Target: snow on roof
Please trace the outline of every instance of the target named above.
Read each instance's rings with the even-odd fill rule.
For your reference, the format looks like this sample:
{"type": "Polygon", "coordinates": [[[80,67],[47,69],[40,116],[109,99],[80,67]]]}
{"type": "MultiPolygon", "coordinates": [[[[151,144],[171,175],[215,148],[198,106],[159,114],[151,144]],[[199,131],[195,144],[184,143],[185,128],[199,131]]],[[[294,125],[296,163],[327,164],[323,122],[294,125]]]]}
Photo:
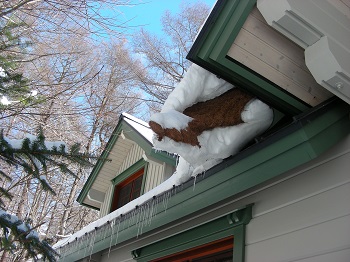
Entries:
{"type": "Polygon", "coordinates": [[[145,122],[127,113],[122,113],[123,119],[129,124],[138,132],[144,137],[152,144],[153,144],[152,140],[154,133],[150,128],[148,124],[148,123],[145,122]]]}
{"type": "MultiPolygon", "coordinates": [[[[214,165],[219,163],[225,157],[237,152],[237,148],[241,146],[242,141],[254,136],[254,134],[268,126],[272,118],[272,111],[260,101],[253,101],[246,109],[242,117],[247,123],[237,126],[216,129],[212,132],[206,132],[199,138],[203,140],[201,148],[195,147],[182,143],[175,143],[169,139],[165,138],[165,143],[158,144],[157,141],[152,142],[153,132],[147,123],[126,113],[122,114],[124,120],[149,141],[153,144],[159,145],[159,149],[174,153],[182,152],[185,157],[180,157],[175,173],[168,179],[156,187],[111,213],[90,224],[71,236],[58,242],[54,246],[55,250],[78,239],[84,235],[98,228],[107,224],[121,215],[130,212],[139,206],[172,188],[188,181],[191,176],[208,169],[214,165]],[[217,152],[207,161],[202,161],[204,155],[211,154],[217,152]],[[234,138],[238,136],[240,139],[237,147],[237,142],[234,138]],[[192,164],[184,159],[193,159],[192,164]],[[197,166],[196,159],[199,160],[197,166]]],[[[207,100],[222,94],[234,86],[228,83],[196,65],[192,65],[183,79],[169,96],[162,109],[161,113],[170,113],[175,111],[182,112],[187,106],[192,105],[198,102],[207,100]]],[[[163,118],[165,127],[170,121],[172,126],[174,125],[181,129],[183,119],[177,119],[175,116],[175,120],[172,118],[163,118]]],[[[151,119],[156,118],[157,114],[151,117],[151,119]]]]}
{"type": "MultiPolygon", "coordinates": [[[[273,121],[273,110],[267,105],[257,99],[251,99],[245,106],[240,116],[243,123],[236,125],[224,127],[219,126],[203,132],[197,136],[200,146],[194,146],[165,137],[160,140],[154,138],[153,145],[157,149],[177,154],[188,163],[188,167],[181,171],[190,172],[195,176],[207,170],[220,162],[224,159],[239,152],[244,145],[267,129],[273,121]]],[[[177,87],[170,93],[162,108],[161,112],[152,115],[150,120],[158,124],[163,128],[175,129],[181,133],[181,130],[186,130],[193,119],[183,114],[184,110],[193,105],[199,102],[204,102],[210,100],[223,94],[227,91],[236,87],[201,67],[195,64],[192,64],[177,87]]],[[[205,118],[205,113],[200,116],[205,118]]]]}

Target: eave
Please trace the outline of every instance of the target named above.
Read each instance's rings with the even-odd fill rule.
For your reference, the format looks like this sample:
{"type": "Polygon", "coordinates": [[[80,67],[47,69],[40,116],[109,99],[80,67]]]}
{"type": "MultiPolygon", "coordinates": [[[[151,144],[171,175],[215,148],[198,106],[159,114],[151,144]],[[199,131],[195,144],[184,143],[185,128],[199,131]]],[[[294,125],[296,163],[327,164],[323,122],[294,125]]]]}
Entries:
{"type": "Polygon", "coordinates": [[[274,108],[288,116],[295,116],[333,96],[318,84],[307,69],[304,58],[299,65],[299,57],[303,57],[303,50],[298,46],[274,30],[254,14],[256,0],[238,1],[228,1],[218,0],[215,6],[195,41],[186,58],[242,89],[254,95],[274,108]],[[297,58],[293,61],[294,53],[298,53],[297,58]],[[261,24],[251,25],[259,20],[261,24]],[[286,43],[289,48],[284,48],[286,43]]]}
{"type": "Polygon", "coordinates": [[[305,49],[305,62],[310,71],[319,84],[348,103],[350,104],[350,13],[349,5],[345,2],[339,0],[327,1],[322,0],[318,1],[303,0],[305,1],[281,0],[277,1],[273,0],[258,0],[258,7],[268,24],[297,44],[305,49]]]}
{"type": "MultiPolygon", "coordinates": [[[[207,171],[204,177],[199,176],[193,190],[194,181],[192,180],[161,195],[154,198],[161,200],[158,204],[151,224],[136,217],[138,213],[134,210],[130,213],[117,218],[113,223],[120,223],[118,232],[111,230],[109,224],[103,226],[84,236],[78,241],[64,246],[61,252],[65,254],[63,261],[73,261],[81,258],[87,249],[93,253],[109,248],[112,239],[117,240],[118,243],[135,238],[140,235],[140,227],[143,235],[164,226],[181,221],[181,219],[204,209],[248,191],[252,188],[265,184],[290,170],[316,158],[343,138],[350,133],[350,123],[349,118],[350,106],[338,99],[334,99],[312,109],[294,119],[292,123],[260,141],[222,163],[207,171]],[[95,236],[94,247],[89,246],[91,236],[95,236]],[[165,198],[168,202],[166,207],[161,203],[165,198]]],[[[151,200],[138,208],[142,210],[152,204],[151,200]]],[[[146,217],[145,212],[138,216],[146,217]]]]}

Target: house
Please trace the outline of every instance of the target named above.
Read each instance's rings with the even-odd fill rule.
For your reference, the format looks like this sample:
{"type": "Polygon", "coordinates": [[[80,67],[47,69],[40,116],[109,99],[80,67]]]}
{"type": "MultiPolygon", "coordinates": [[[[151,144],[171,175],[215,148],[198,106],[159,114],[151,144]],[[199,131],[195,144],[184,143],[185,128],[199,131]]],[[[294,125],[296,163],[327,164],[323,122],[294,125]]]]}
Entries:
{"type": "MultiPolygon", "coordinates": [[[[113,207],[113,192],[120,192],[115,186],[131,175],[135,175],[146,158],[151,165],[162,167],[154,176],[163,181],[171,172],[174,156],[152,150],[151,142],[131,123],[129,118],[122,117],[113,135],[78,199],[83,204],[100,209],[102,218],[76,234],[67,242],[56,245],[63,261],[245,261],[249,262],[300,261],[350,261],[350,174],[348,170],[350,158],[350,108],[349,104],[350,84],[350,14],[348,1],[326,1],[257,0],[231,1],[218,0],[188,55],[188,59],[262,100],[273,108],[275,119],[272,127],[238,153],[226,159],[204,173],[177,186],[165,187],[156,194],[144,193],[142,201],[136,201],[134,206],[126,205],[109,214],[113,207]],[[115,157],[125,151],[124,160],[134,147],[139,149],[138,157],[122,166],[112,167],[115,157]]],[[[143,181],[145,192],[158,183],[146,187],[143,181]]]]}

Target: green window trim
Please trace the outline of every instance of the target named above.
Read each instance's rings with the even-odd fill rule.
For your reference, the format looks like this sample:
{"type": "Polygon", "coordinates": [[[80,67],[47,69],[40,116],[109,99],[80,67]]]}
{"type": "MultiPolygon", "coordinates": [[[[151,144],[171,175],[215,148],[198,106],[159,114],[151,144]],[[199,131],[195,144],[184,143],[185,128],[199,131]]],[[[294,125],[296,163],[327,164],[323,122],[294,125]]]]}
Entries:
{"type": "Polygon", "coordinates": [[[114,178],[111,181],[114,187],[113,190],[112,197],[110,201],[109,208],[109,210],[111,210],[113,203],[113,197],[115,193],[116,184],[117,185],[121,183],[127,179],[141,169],[144,168],[144,174],[142,180],[141,190],[140,194],[141,196],[144,192],[145,183],[147,175],[148,163],[143,159],[141,159],[135,163],[128,168],[120,174],[118,175],[114,178]]]}
{"type": "Polygon", "coordinates": [[[139,170],[144,167],[145,168],[145,172],[146,174],[146,170],[147,162],[143,159],[141,159],[135,163],[121,173],[111,180],[113,185],[116,185],[122,182],[129,177],[139,170]]]}
{"type": "Polygon", "coordinates": [[[246,226],[252,218],[252,211],[253,203],[237,210],[232,213],[191,229],[147,246],[134,250],[131,252],[134,259],[139,262],[145,262],[175,254],[193,248],[232,236],[234,240],[233,261],[238,262],[244,262],[245,254],[245,232],[246,226]]]}
{"type": "Polygon", "coordinates": [[[310,108],[307,104],[257,73],[231,58],[227,56],[228,51],[238,34],[252,9],[256,5],[256,0],[234,0],[230,1],[222,0],[218,0],[214,8],[189,52],[187,56],[187,59],[216,74],[235,85],[253,94],[274,108],[288,115],[296,115],[310,108]]]}

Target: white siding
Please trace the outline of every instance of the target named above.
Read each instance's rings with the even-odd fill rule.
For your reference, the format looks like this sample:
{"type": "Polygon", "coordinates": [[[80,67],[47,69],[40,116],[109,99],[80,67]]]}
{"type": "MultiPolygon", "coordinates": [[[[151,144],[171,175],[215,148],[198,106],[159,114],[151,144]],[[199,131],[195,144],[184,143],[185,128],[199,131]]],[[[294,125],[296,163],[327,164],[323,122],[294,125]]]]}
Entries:
{"type": "MultiPolygon", "coordinates": [[[[164,181],[164,165],[166,164],[161,164],[154,161],[149,161],[147,167],[145,180],[144,193],[148,192],[148,191],[157,186],[164,181]]],[[[134,144],[130,150],[127,156],[124,160],[122,164],[118,173],[119,174],[121,173],[141,159],[144,152],[141,147],[136,144],[134,144]]],[[[111,183],[106,194],[104,203],[102,203],[100,211],[100,218],[108,214],[112,199],[113,186],[111,183]]]]}
{"type": "Polygon", "coordinates": [[[350,261],[350,175],[349,170],[350,154],[348,148],[345,152],[332,159],[321,162],[261,192],[253,198],[255,203],[253,219],[247,227],[246,244],[246,262],[272,262],[299,261],[307,262],[350,261]]]}

